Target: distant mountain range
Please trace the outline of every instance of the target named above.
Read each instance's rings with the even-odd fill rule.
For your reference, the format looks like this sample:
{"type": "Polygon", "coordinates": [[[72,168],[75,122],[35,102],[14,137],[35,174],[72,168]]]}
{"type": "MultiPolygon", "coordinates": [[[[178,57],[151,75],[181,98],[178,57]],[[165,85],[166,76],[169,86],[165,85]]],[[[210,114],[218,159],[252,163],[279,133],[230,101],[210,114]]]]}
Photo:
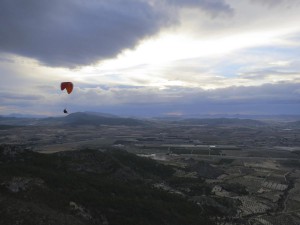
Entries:
{"type": "Polygon", "coordinates": [[[37,118],[31,118],[9,117],[0,117],[0,124],[3,125],[19,126],[38,125],[74,125],[72,126],[81,125],[123,125],[130,126],[145,125],[146,121],[130,118],[126,118],[118,117],[114,115],[102,113],[84,112],[73,113],[68,115],[64,117],[59,117],[37,118]]]}
{"type": "Polygon", "coordinates": [[[168,120],[173,121],[177,120],[190,119],[217,119],[221,118],[236,119],[250,119],[254,120],[271,121],[282,121],[287,122],[296,121],[300,121],[300,115],[261,115],[241,114],[197,114],[193,115],[189,115],[175,116],[170,116],[154,117],[155,119],[162,120],[168,120]]]}
{"type": "Polygon", "coordinates": [[[95,112],[85,111],[87,112],[82,112],[89,115],[101,116],[102,117],[116,118],[120,118],[121,117],[113,114],[99,112],[95,112]]]}
{"type": "Polygon", "coordinates": [[[74,126],[85,125],[119,125],[132,126],[147,125],[158,122],[161,123],[166,123],[186,125],[192,125],[229,126],[227,125],[236,126],[263,126],[268,125],[268,122],[275,121],[295,127],[300,127],[300,117],[297,121],[297,116],[289,116],[285,115],[274,117],[270,116],[269,119],[265,119],[259,120],[260,119],[238,118],[223,117],[215,118],[193,118],[171,117],[162,117],[150,119],[134,118],[130,118],[120,117],[116,115],[106,113],[94,112],[76,112],[63,117],[57,117],[37,118],[17,116],[0,116],[0,125],[20,126],[39,125],[70,125],[74,126]]]}
{"type": "Polygon", "coordinates": [[[21,118],[45,118],[48,116],[40,115],[26,114],[12,113],[10,114],[2,116],[4,117],[8,117],[21,118]]]}
{"type": "Polygon", "coordinates": [[[124,125],[131,126],[144,125],[145,123],[144,121],[130,118],[121,118],[116,116],[112,116],[108,114],[96,113],[90,113],[86,112],[82,113],[80,112],[76,112],[78,113],[73,113],[65,117],[63,121],[65,123],[73,125],[124,125]]]}
{"type": "Polygon", "coordinates": [[[249,119],[229,118],[216,118],[212,119],[186,119],[178,121],[173,122],[176,123],[180,124],[197,125],[202,125],[219,126],[223,126],[221,125],[228,126],[263,126],[267,125],[266,123],[261,121],[249,119]]]}
{"type": "MultiPolygon", "coordinates": [[[[187,114],[176,116],[177,115],[172,116],[168,116],[164,115],[158,116],[153,115],[153,117],[147,117],[139,116],[141,117],[131,116],[127,116],[115,114],[99,112],[86,111],[84,112],[80,112],[91,115],[95,115],[104,117],[117,118],[150,118],[160,120],[170,120],[175,121],[173,120],[194,119],[194,118],[201,119],[216,119],[220,118],[239,119],[243,119],[266,120],[271,120],[291,122],[292,121],[300,121],[300,114],[294,114],[296,115],[290,114],[279,114],[269,115],[247,114],[187,114]]],[[[49,116],[33,114],[28,114],[12,113],[10,114],[4,115],[0,115],[0,117],[4,117],[25,118],[46,118],[49,116]]],[[[58,117],[60,116],[56,116],[54,117],[58,117]]]]}
{"type": "MultiPolygon", "coordinates": [[[[26,114],[14,113],[10,113],[12,114],[3,115],[1,116],[0,114],[0,117],[4,117],[17,118],[48,118],[49,116],[33,114],[26,114]]],[[[81,112],[83,113],[91,115],[95,115],[105,117],[110,117],[115,118],[119,117],[119,116],[107,113],[97,112],[93,112],[87,111],[85,112],[81,112]]]]}

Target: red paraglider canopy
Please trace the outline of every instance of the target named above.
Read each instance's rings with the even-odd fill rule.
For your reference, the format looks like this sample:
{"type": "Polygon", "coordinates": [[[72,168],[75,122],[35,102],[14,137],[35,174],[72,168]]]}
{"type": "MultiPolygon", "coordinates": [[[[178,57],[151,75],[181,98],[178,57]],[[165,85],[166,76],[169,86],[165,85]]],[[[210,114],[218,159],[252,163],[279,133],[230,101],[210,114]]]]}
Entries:
{"type": "Polygon", "coordinates": [[[71,82],[62,82],[61,85],[61,90],[64,91],[62,90],[66,89],[68,94],[70,94],[72,92],[73,88],[73,83],[71,82]]]}

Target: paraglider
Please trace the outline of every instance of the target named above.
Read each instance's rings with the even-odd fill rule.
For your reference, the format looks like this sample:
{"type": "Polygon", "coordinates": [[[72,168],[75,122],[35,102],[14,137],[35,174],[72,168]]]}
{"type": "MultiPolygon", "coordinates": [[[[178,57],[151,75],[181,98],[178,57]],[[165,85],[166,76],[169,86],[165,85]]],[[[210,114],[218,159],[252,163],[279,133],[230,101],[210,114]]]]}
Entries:
{"type": "MultiPolygon", "coordinates": [[[[71,82],[62,82],[61,85],[61,89],[63,92],[66,88],[67,93],[70,94],[72,93],[73,89],[73,83],[71,82]]],[[[68,110],[67,112],[66,108],[62,111],[66,114],[68,114],[68,110]]]]}
{"type": "Polygon", "coordinates": [[[73,83],[71,82],[62,82],[61,85],[61,90],[64,91],[62,90],[66,89],[68,94],[70,94],[73,90],[73,83]]]}

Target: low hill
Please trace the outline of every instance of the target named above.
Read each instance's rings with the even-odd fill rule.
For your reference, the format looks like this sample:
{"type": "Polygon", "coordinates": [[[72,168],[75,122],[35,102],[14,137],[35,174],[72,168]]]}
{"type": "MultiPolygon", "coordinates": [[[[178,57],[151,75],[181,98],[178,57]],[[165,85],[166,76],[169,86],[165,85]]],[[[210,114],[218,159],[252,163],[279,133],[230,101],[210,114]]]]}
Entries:
{"type": "Polygon", "coordinates": [[[188,170],[196,172],[197,176],[204,178],[214,179],[224,173],[224,171],[218,168],[212,166],[208,163],[204,161],[198,161],[191,159],[187,161],[188,164],[187,168],[188,170]]]}
{"type": "Polygon", "coordinates": [[[18,126],[26,126],[36,124],[37,121],[39,121],[39,119],[33,118],[22,118],[12,117],[8,117],[0,116],[0,125],[18,126]]]}
{"type": "Polygon", "coordinates": [[[112,114],[106,113],[96,112],[88,111],[83,112],[90,115],[102,116],[101,117],[116,118],[121,118],[119,116],[112,114]]]}
{"type": "Polygon", "coordinates": [[[159,164],[153,160],[139,157],[124,151],[112,150],[104,152],[93,150],[87,150],[57,153],[49,155],[28,151],[19,146],[1,145],[0,153],[0,225],[7,225],[17,224],[22,225],[36,224],[43,225],[55,225],[59,224],[70,225],[133,225],[155,225],[160,224],[169,225],[188,225],[215,224],[209,219],[210,215],[214,215],[213,211],[207,211],[210,207],[200,207],[183,197],[156,188],[152,185],[172,175],[174,171],[170,167],[159,164]]]}
{"type": "Polygon", "coordinates": [[[112,117],[102,116],[98,114],[85,113],[81,112],[76,112],[78,113],[73,113],[65,117],[62,121],[65,123],[73,125],[125,125],[130,126],[145,125],[145,122],[144,122],[140,120],[130,118],[126,118],[112,117]]]}
{"type": "Polygon", "coordinates": [[[68,115],[64,117],[59,117],[37,118],[26,118],[8,117],[0,116],[0,125],[19,126],[29,126],[33,125],[36,126],[41,126],[45,125],[49,126],[64,125],[64,124],[76,126],[79,125],[118,125],[133,126],[144,125],[150,122],[148,122],[136,119],[130,118],[126,118],[118,117],[114,115],[100,113],[86,112],[77,112],[68,115]]]}

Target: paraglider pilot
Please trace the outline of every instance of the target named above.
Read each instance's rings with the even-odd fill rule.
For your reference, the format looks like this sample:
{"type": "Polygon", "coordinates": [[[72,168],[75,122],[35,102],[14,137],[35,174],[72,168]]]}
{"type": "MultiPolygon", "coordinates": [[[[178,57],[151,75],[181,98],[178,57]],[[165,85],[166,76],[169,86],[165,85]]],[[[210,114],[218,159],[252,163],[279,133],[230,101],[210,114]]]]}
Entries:
{"type": "MultiPolygon", "coordinates": [[[[71,82],[62,82],[61,85],[61,89],[62,91],[66,89],[67,93],[70,94],[71,94],[71,93],[73,90],[73,83],[71,82]]],[[[68,111],[65,109],[62,111],[66,114],[68,114],[68,111]]]]}

